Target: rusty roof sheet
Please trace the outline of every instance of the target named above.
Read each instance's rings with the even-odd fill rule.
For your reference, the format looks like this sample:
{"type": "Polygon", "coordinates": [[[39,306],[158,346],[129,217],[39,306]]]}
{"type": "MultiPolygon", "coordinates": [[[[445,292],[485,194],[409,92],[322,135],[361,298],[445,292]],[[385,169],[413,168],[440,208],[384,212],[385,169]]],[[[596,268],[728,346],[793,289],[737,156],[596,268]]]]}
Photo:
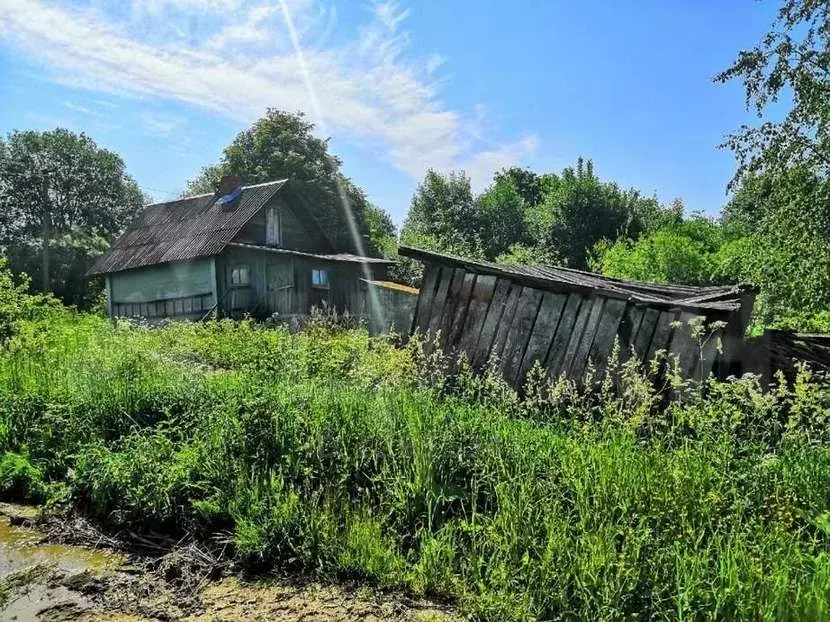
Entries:
{"type": "Polygon", "coordinates": [[[88,272],[88,276],[103,274],[174,261],[186,260],[215,255],[222,251],[252,217],[279,192],[287,180],[271,182],[243,187],[241,196],[228,206],[215,205],[216,197],[212,194],[199,195],[147,206],[109,250],[100,257],[88,272]]]}

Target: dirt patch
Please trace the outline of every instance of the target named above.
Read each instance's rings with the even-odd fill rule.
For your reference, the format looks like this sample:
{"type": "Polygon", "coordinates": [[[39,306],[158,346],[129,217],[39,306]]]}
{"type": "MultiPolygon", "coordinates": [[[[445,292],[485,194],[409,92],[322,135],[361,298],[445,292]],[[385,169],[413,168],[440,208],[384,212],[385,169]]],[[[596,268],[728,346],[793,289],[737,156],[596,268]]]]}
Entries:
{"type": "MultiPolygon", "coordinates": [[[[398,593],[387,593],[364,587],[322,584],[288,577],[246,578],[241,575],[226,576],[235,569],[222,555],[204,550],[194,543],[158,554],[116,552],[109,548],[96,548],[65,543],[78,542],[125,546],[123,539],[97,533],[90,524],[79,519],[73,534],[72,521],[64,522],[63,532],[55,520],[40,520],[30,508],[0,505],[0,619],[26,621],[108,620],[114,622],[127,622],[184,620],[192,622],[233,622],[250,620],[305,621],[351,620],[364,622],[385,620],[422,621],[458,619],[450,609],[398,593]],[[46,533],[37,530],[38,524],[46,533]]],[[[155,539],[146,540],[145,548],[161,547],[155,539]]]]}

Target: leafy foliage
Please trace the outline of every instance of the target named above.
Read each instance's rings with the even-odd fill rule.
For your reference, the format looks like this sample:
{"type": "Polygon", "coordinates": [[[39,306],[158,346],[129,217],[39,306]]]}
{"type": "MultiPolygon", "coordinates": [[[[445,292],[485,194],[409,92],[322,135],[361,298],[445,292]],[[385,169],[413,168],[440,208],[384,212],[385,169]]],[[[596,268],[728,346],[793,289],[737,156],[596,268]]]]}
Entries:
{"type": "Polygon", "coordinates": [[[214,191],[219,180],[225,175],[235,174],[247,185],[287,178],[291,180],[292,190],[332,237],[335,244],[339,249],[356,252],[360,250],[354,238],[350,222],[353,217],[355,231],[365,252],[376,256],[390,251],[395,239],[394,223],[386,212],[370,203],[364,192],[341,173],[341,160],[328,152],[328,142],[313,135],[314,125],[305,120],[303,113],[294,114],[269,108],[264,117],[255,122],[252,127],[238,134],[225,151],[219,164],[203,168],[199,176],[187,183],[187,194],[214,191]]]}
{"type": "Polygon", "coordinates": [[[67,303],[88,306],[100,291],[100,283],[88,283],[84,276],[95,257],[107,247],[108,240],[119,234],[143,205],[143,196],[135,182],[126,174],[123,161],[117,154],[97,146],[90,137],[59,128],[52,132],[10,132],[5,142],[0,140],[0,244],[13,272],[30,274],[40,291],[53,292],[67,303]]]}
{"type": "Polygon", "coordinates": [[[728,137],[724,145],[735,151],[739,161],[739,167],[733,183],[737,183],[745,176],[764,172],[781,173],[793,168],[804,167],[825,179],[830,171],[830,4],[824,0],[784,0],[772,29],[755,48],[741,51],[733,65],[716,76],[715,81],[722,82],[739,79],[745,87],[747,109],[753,109],[761,119],[768,105],[784,97],[792,102],[789,110],[781,121],[765,121],[755,128],[745,125],[728,137]]]}
{"type": "Polygon", "coordinates": [[[111,527],[186,532],[208,541],[215,532],[231,533],[237,559],[257,569],[279,568],[409,587],[414,591],[455,597],[462,611],[486,620],[710,617],[820,619],[828,617],[830,458],[830,386],[804,369],[793,386],[762,393],[754,378],[709,383],[699,391],[682,385],[666,406],[633,358],[618,370],[618,391],[579,392],[568,380],[550,384],[537,377],[523,402],[495,374],[474,375],[464,365],[451,377],[440,353],[427,354],[416,340],[403,350],[363,332],[314,322],[297,334],[247,323],[172,324],[155,329],[56,310],[52,318],[22,320],[0,356],[0,487],[3,492],[69,490],[71,500],[111,527]]]}

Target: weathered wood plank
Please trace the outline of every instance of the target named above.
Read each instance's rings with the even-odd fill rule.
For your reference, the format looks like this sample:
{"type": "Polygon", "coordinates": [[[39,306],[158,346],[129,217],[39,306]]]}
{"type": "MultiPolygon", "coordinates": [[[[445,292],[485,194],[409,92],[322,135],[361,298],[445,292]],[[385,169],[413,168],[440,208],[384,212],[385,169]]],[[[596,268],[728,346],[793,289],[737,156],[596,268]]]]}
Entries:
{"type": "Polygon", "coordinates": [[[632,303],[628,303],[617,333],[620,346],[620,358],[621,362],[626,362],[631,355],[634,345],[634,341],[645,313],[645,307],[632,303]]]}
{"type": "Polygon", "coordinates": [[[647,353],[646,362],[649,363],[653,360],[659,350],[667,349],[668,347],[673,329],[671,325],[676,319],[678,314],[676,311],[661,311],[647,353]]]}
{"type": "MultiPolygon", "coordinates": [[[[674,329],[669,346],[669,355],[672,359],[677,358],[679,362],[679,367],[682,377],[687,378],[691,377],[698,366],[700,353],[698,343],[691,337],[691,329],[690,322],[698,315],[685,311],[680,313],[678,321],[682,324],[674,329]]],[[[670,364],[674,365],[673,359],[670,364]]]]}
{"type": "Polygon", "coordinates": [[[485,321],[490,303],[493,298],[497,277],[490,275],[477,275],[471,293],[470,303],[459,343],[459,351],[464,353],[469,361],[472,362],[481,331],[485,321]]]}
{"type": "Polygon", "coordinates": [[[582,337],[570,363],[569,376],[578,382],[582,381],[584,375],[589,354],[598,329],[600,320],[603,314],[603,310],[607,299],[603,296],[596,296],[593,301],[591,310],[584,328],[582,337]]]}
{"type": "Polygon", "coordinates": [[[723,329],[719,329],[711,333],[707,330],[705,336],[706,340],[703,346],[702,357],[700,364],[700,379],[706,379],[712,372],[720,356],[720,354],[718,346],[723,334],[723,329]]]}
{"type": "Polygon", "coordinates": [[[634,351],[637,357],[646,365],[647,362],[648,349],[651,343],[660,315],[660,311],[650,307],[645,309],[640,326],[633,340],[634,344],[634,351]]]}
{"type": "Polygon", "coordinates": [[[543,366],[546,359],[568,297],[567,295],[550,292],[545,292],[519,371],[518,380],[520,384],[524,383],[528,373],[536,360],[543,366]]]}
{"type": "Polygon", "coordinates": [[[444,303],[444,307],[441,315],[439,327],[441,334],[440,342],[442,349],[447,349],[448,341],[448,335],[452,322],[456,306],[459,301],[459,297],[463,282],[466,272],[461,268],[456,268],[453,272],[448,291],[444,303]]]}
{"type": "Polygon", "coordinates": [[[552,342],[544,365],[550,378],[555,379],[562,374],[568,346],[583,304],[588,305],[589,299],[577,293],[573,293],[568,296],[552,342]]]}
{"type": "Polygon", "coordinates": [[[601,319],[597,327],[595,336],[589,352],[589,358],[593,363],[596,369],[596,380],[601,381],[605,374],[614,346],[614,342],[628,305],[626,301],[617,299],[609,299],[605,302],[601,319]]]}
{"type": "Polygon", "coordinates": [[[512,320],[502,354],[501,362],[501,371],[508,383],[515,388],[521,379],[519,375],[522,361],[538,314],[543,295],[542,291],[533,288],[523,287],[517,303],[516,310],[512,320]]]}
{"type": "Polygon", "coordinates": [[[429,327],[430,313],[432,303],[435,296],[438,281],[441,269],[439,265],[435,264],[426,264],[425,269],[422,286],[420,290],[415,313],[413,319],[413,332],[417,330],[422,336],[426,333],[429,327]]]}
{"type": "Polygon", "coordinates": [[[474,349],[474,354],[471,358],[471,362],[474,367],[479,368],[486,364],[489,358],[491,349],[508,300],[511,287],[511,282],[507,279],[497,279],[493,296],[488,306],[485,319],[478,339],[474,349]]]}
{"type": "Polygon", "coordinates": [[[454,273],[454,269],[442,268],[439,279],[434,299],[430,307],[430,317],[426,334],[425,350],[430,351],[437,332],[440,330],[443,311],[450,286],[454,273]]]}
{"type": "Polygon", "coordinates": [[[466,272],[461,283],[461,290],[458,295],[458,301],[455,306],[455,313],[453,314],[447,334],[446,347],[447,351],[457,351],[467,315],[476,279],[476,275],[471,272],[466,272]]]}
{"type": "Polygon", "coordinates": [[[521,285],[511,284],[511,288],[505,305],[503,314],[498,326],[496,332],[490,352],[490,356],[495,356],[501,359],[504,348],[512,323],[523,288],[521,285]]]}

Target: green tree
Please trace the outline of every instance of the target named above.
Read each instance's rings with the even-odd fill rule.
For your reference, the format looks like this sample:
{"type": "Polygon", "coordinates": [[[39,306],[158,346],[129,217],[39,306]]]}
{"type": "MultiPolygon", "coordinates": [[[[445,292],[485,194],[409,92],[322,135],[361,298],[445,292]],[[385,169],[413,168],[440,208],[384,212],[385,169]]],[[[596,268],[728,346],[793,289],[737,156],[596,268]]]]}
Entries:
{"type": "Polygon", "coordinates": [[[734,262],[739,264],[742,278],[760,287],[760,300],[755,312],[764,324],[790,325],[795,327],[830,308],[830,182],[802,166],[782,173],[769,173],[759,176],[745,176],[741,185],[724,210],[724,222],[748,230],[748,239],[740,254],[734,253],[734,262]]]}
{"type": "Polygon", "coordinates": [[[735,133],[728,136],[724,145],[734,151],[740,163],[733,184],[744,176],[766,171],[780,173],[794,167],[804,167],[825,178],[830,170],[830,3],[826,0],[785,0],[770,31],[755,48],[741,51],[732,66],[717,75],[714,80],[722,83],[733,80],[742,80],[746,93],[746,106],[762,118],[769,104],[784,98],[791,101],[790,109],[781,121],[765,121],[756,126],[744,125],[735,133]]]}
{"type": "Polygon", "coordinates": [[[339,249],[378,255],[388,252],[394,246],[395,234],[394,224],[387,213],[370,203],[364,192],[341,173],[341,160],[328,152],[328,142],[313,135],[314,125],[305,119],[303,113],[294,114],[269,108],[264,117],[255,122],[252,127],[238,134],[224,151],[221,161],[216,165],[203,168],[199,175],[187,183],[187,194],[195,194],[213,191],[222,176],[232,174],[238,175],[245,185],[287,178],[292,181],[292,188],[333,239],[339,249]],[[353,218],[354,232],[349,220],[353,218]]]}
{"type": "Polygon", "coordinates": [[[471,189],[469,178],[463,173],[453,173],[443,175],[433,170],[429,170],[413,196],[410,208],[401,231],[401,241],[405,244],[458,255],[477,258],[483,257],[479,228],[478,213],[471,189]]]}
{"type": "Polygon", "coordinates": [[[84,305],[95,295],[96,287],[90,287],[84,275],[95,257],[107,247],[107,240],[117,235],[143,206],[143,196],[135,182],[126,174],[123,160],[116,154],[100,147],[88,136],[60,129],[45,132],[27,131],[10,133],[5,141],[0,142],[0,246],[10,262],[10,268],[17,273],[25,272],[34,277],[41,291],[52,291],[67,303],[84,305]]]}
{"type": "Polygon", "coordinates": [[[650,282],[701,285],[721,284],[740,280],[741,267],[733,261],[736,247],[731,247],[733,252],[723,252],[724,248],[730,237],[724,226],[717,220],[700,215],[695,215],[688,220],[672,224],[651,232],[635,240],[620,238],[615,241],[603,240],[594,247],[590,261],[591,269],[609,276],[650,282]]]}
{"type": "Polygon", "coordinates": [[[589,250],[602,239],[614,240],[619,237],[635,238],[659,221],[663,211],[655,198],[643,198],[636,190],[623,191],[615,183],[603,182],[594,174],[592,161],[580,158],[575,168],[566,168],[560,176],[548,178],[546,183],[548,187],[544,200],[539,206],[531,210],[529,227],[536,240],[536,244],[548,249],[547,254],[558,256],[569,268],[586,269],[589,250]]]}
{"type": "MultiPolygon", "coordinates": [[[[515,176],[497,174],[494,183],[476,199],[476,220],[478,224],[478,233],[484,256],[491,260],[507,252],[512,246],[529,244],[529,240],[524,216],[527,204],[519,187],[523,180],[521,177],[517,183],[515,176]]],[[[528,191],[526,185],[524,191],[526,196],[533,197],[535,191],[528,191]]]]}

